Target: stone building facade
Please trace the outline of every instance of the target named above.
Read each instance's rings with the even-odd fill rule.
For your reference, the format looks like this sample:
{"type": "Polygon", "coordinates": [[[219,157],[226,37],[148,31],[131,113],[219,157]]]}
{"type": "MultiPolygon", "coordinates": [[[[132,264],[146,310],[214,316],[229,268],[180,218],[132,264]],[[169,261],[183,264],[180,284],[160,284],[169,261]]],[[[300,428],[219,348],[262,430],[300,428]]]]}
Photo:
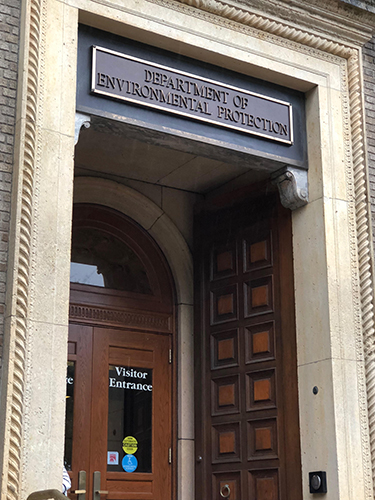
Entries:
{"type": "Polygon", "coordinates": [[[2,354],[0,432],[1,498],[24,500],[35,490],[61,489],[61,467],[64,460],[72,480],[71,498],[146,499],[298,500],[326,492],[326,499],[368,500],[374,498],[375,462],[375,349],[373,255],[375,208],[375,44],[375,14],[372,2],[329,0],[300,1],[136,0],[102,2],[82,0],[28,0],[22,3],[5,0],[0,7],[0,194],[0,309],[4,341],[2,354]]]}

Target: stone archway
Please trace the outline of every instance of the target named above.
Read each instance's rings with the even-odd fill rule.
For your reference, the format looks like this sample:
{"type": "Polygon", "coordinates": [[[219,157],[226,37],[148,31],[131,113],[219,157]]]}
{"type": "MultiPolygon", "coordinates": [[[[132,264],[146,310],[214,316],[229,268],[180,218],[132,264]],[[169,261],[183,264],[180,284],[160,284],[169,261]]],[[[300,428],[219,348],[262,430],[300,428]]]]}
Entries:
{"type": "Polygon", "coordinates": [[[114,209],[131,218],[153,237],[163,252],[170,267],[174,280],[176,292],[177,328],[178,363],[177,368],[177,419],[177,450],[178,454],[177,487],[179,492],[185,491],[181,498],[194,498],[194,492],[194,463],[194,379],[193,332],[193,265],[191,253],[185,240],[178,229],[165,212],[149,199],[133,189],[110,180],[91,177],[77,177],[74,184],[74,203],[92,203],[106,206],[114,209]]]}

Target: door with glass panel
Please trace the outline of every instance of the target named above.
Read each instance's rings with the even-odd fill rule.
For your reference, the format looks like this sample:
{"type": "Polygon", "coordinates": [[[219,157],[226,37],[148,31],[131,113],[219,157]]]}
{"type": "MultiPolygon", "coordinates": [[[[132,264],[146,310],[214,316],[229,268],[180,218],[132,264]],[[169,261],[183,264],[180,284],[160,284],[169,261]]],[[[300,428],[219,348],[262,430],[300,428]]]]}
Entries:
{"type": "Polygon", "coordinates": [[[134,332],[103,328],[98,328],[72,324],[69,342],[67,421],[71,426],[67,434],[67,442],[66,459],[71,470],[73,492],[86,490],[86,499],[98,499],[102,496],[108,499],[150,499],[165,498],[166,492],[170,491],[171,475],[170,466],[171,430],[171,403],[170,394],[171,378],[169,356],[170,341],[168,336],[134,332]],[[86,485],[78,484],[80,470],[86,471],[86,485]]]}
{"type": "Polygon", "coordinates": [[[73,500],[134,500],[171,498],[173,445],[172,399],[173,387],[172,369],[173,315],[172,288],[168,270],[160,252],[153,241],[131,221],[111,210],[89,205],[76,207],[73,228],[69,340],[68,345],[65,454],[65,464],[73,481],[69,497],[73,500]]]}

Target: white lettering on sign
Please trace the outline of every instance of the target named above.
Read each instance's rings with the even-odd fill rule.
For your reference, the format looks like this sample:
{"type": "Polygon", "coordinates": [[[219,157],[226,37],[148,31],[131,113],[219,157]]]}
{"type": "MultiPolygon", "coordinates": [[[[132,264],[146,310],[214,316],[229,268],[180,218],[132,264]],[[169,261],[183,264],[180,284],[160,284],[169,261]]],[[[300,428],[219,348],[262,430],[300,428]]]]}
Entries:
{"type": "Polygon", "coordinates": [[[75,382],[74,381],[73,377],[67,377],[66,380],[67,384],[71,385],[75,382]]]}
{"type": "Polygon", "coordinates": [[[151,380],[146,380],[151,374],[147,372],[137,370],[132,368],[128,368],[116,366],[113,366],[111,372],[114,370],[117,377],[109,377],[109,387],[112,388],[134,390],[141,391],[145,391],[152,392],[152,384],[148,383],[151,380]],[[124,379],[122,378],[129,379],[129,378],[136,379],[142,379],[142,383],[125,380],[119,380],[119,378],[124,379]]]}
{"type": "Polygon", "coordinates": [[[116,378],[110,377],[109,380],[109,387],[128,389],[144,391],[152,391],[152,386],[153,385],[137,383],[139,384],[129,382],[116,380],[116,378]]]}
{"type": "Polygon", "coordinates": [[[115,367],[117,374],[120,376],[128,377],[133,378],[141,378],[145,379],[147,376],[148,375],[147,372],[137,372],[136,370],[130,369],[126,369],[123,367],[115,367]]]}

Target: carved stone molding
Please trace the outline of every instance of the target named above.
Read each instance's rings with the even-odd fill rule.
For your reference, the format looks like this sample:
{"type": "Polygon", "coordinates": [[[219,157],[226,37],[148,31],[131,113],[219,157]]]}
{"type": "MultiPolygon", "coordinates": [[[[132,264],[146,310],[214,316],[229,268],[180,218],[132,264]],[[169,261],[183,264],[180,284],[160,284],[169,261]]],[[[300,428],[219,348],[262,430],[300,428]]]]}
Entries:
{"type": "Polygon", "coordinates": [[[80,131],[81,131],[82,125],[85,129],[90,127],[91,117],[82,113],[76,112],[75,117],[75,139],[74,146],[78,143],[80,131]]]}
{"type": "Polygon", "coordinates": [[[329,52],[334,53],[335,49],[342,51],[346,42],[362,45],[370,38],[373,32],[374,15],[367,13],[356,14],[354,10],[341,5],[337,2],[325,2],[321,0],[306,1],[302,0],[289,0],[285,2],[278,0],[270,0],[266,2],[262,0],[244,0],[237,2],[218,0],[176,0],[179,2],[209,13],[280,36],[317,48],[321,48],[329,43],[334,43],[330,47],[329,52]]]}
{"type": "Polygon", "coordinates": [[[354,51],[348,61],[348,74],[350,117],[352,144],[354,189],[354,194],[359,274],[360,300],[362,331],[364,350],[367,402],[368,420],[371,454],[373,486],[375,489],[375,339],[374,316],[374,281],[372,272],[371,239],[369,204],[369,195],[367,191],[367,171],[364,129],[364,113],[362,97],[361,66],[358,52],[354,51]]]}
{"type": "Polygon", "coordinates": [[[172,315],[152,313],[142,311],[136,312],[137,311],[118,310],[99,307],[87,306],[71,304],[69,310],[69,315],[71,319],[76,319],[83,322],[108,324],[127,327],[138,328],[144,330],[157,331],[161,332],[172,333],[172,315]]]}
{"type": "Polygon", "coordinates": [[[41,31],[42,19],[43,0],[31,0],[27,3],[26,10],[27,14],[24,26],[26,31],[25,42],[25,74],[20,85],[24,85],[25,104],[19,125],[21,149],[16,160],[19,171],[18,185],[14,187],[19,193],[19,208],[13,224],[16,228],[15,236],[16,248],[12,281],[11,285],[15,298],[11,305],[9,313],[14,319],[14,323],[10,326],[9,339],[7,394],[7,404],[4,410],[6,412],[4,434],[4,457],[2,473],[3,482],[2,493],[6,495],[7,500],[16,500],[20,498],[22,464],[25,458],[21,456],[22,450],[22,434],[24,419],[25,391],[25,374],[27,343],[27,319],[29,306],[30,280],[30,258],[32,239],[32,230],[35,176],[38,146],[37,128],[38,114],[41,31]]]}
{"type": "Polygon", "coordinates": [[[282,205],[287,208],[294,210],[308,204],[308,190],[307,171],[291,167],[292,166],[286,166],[271,175],[272,181],[278,188],[282,205]]]}

